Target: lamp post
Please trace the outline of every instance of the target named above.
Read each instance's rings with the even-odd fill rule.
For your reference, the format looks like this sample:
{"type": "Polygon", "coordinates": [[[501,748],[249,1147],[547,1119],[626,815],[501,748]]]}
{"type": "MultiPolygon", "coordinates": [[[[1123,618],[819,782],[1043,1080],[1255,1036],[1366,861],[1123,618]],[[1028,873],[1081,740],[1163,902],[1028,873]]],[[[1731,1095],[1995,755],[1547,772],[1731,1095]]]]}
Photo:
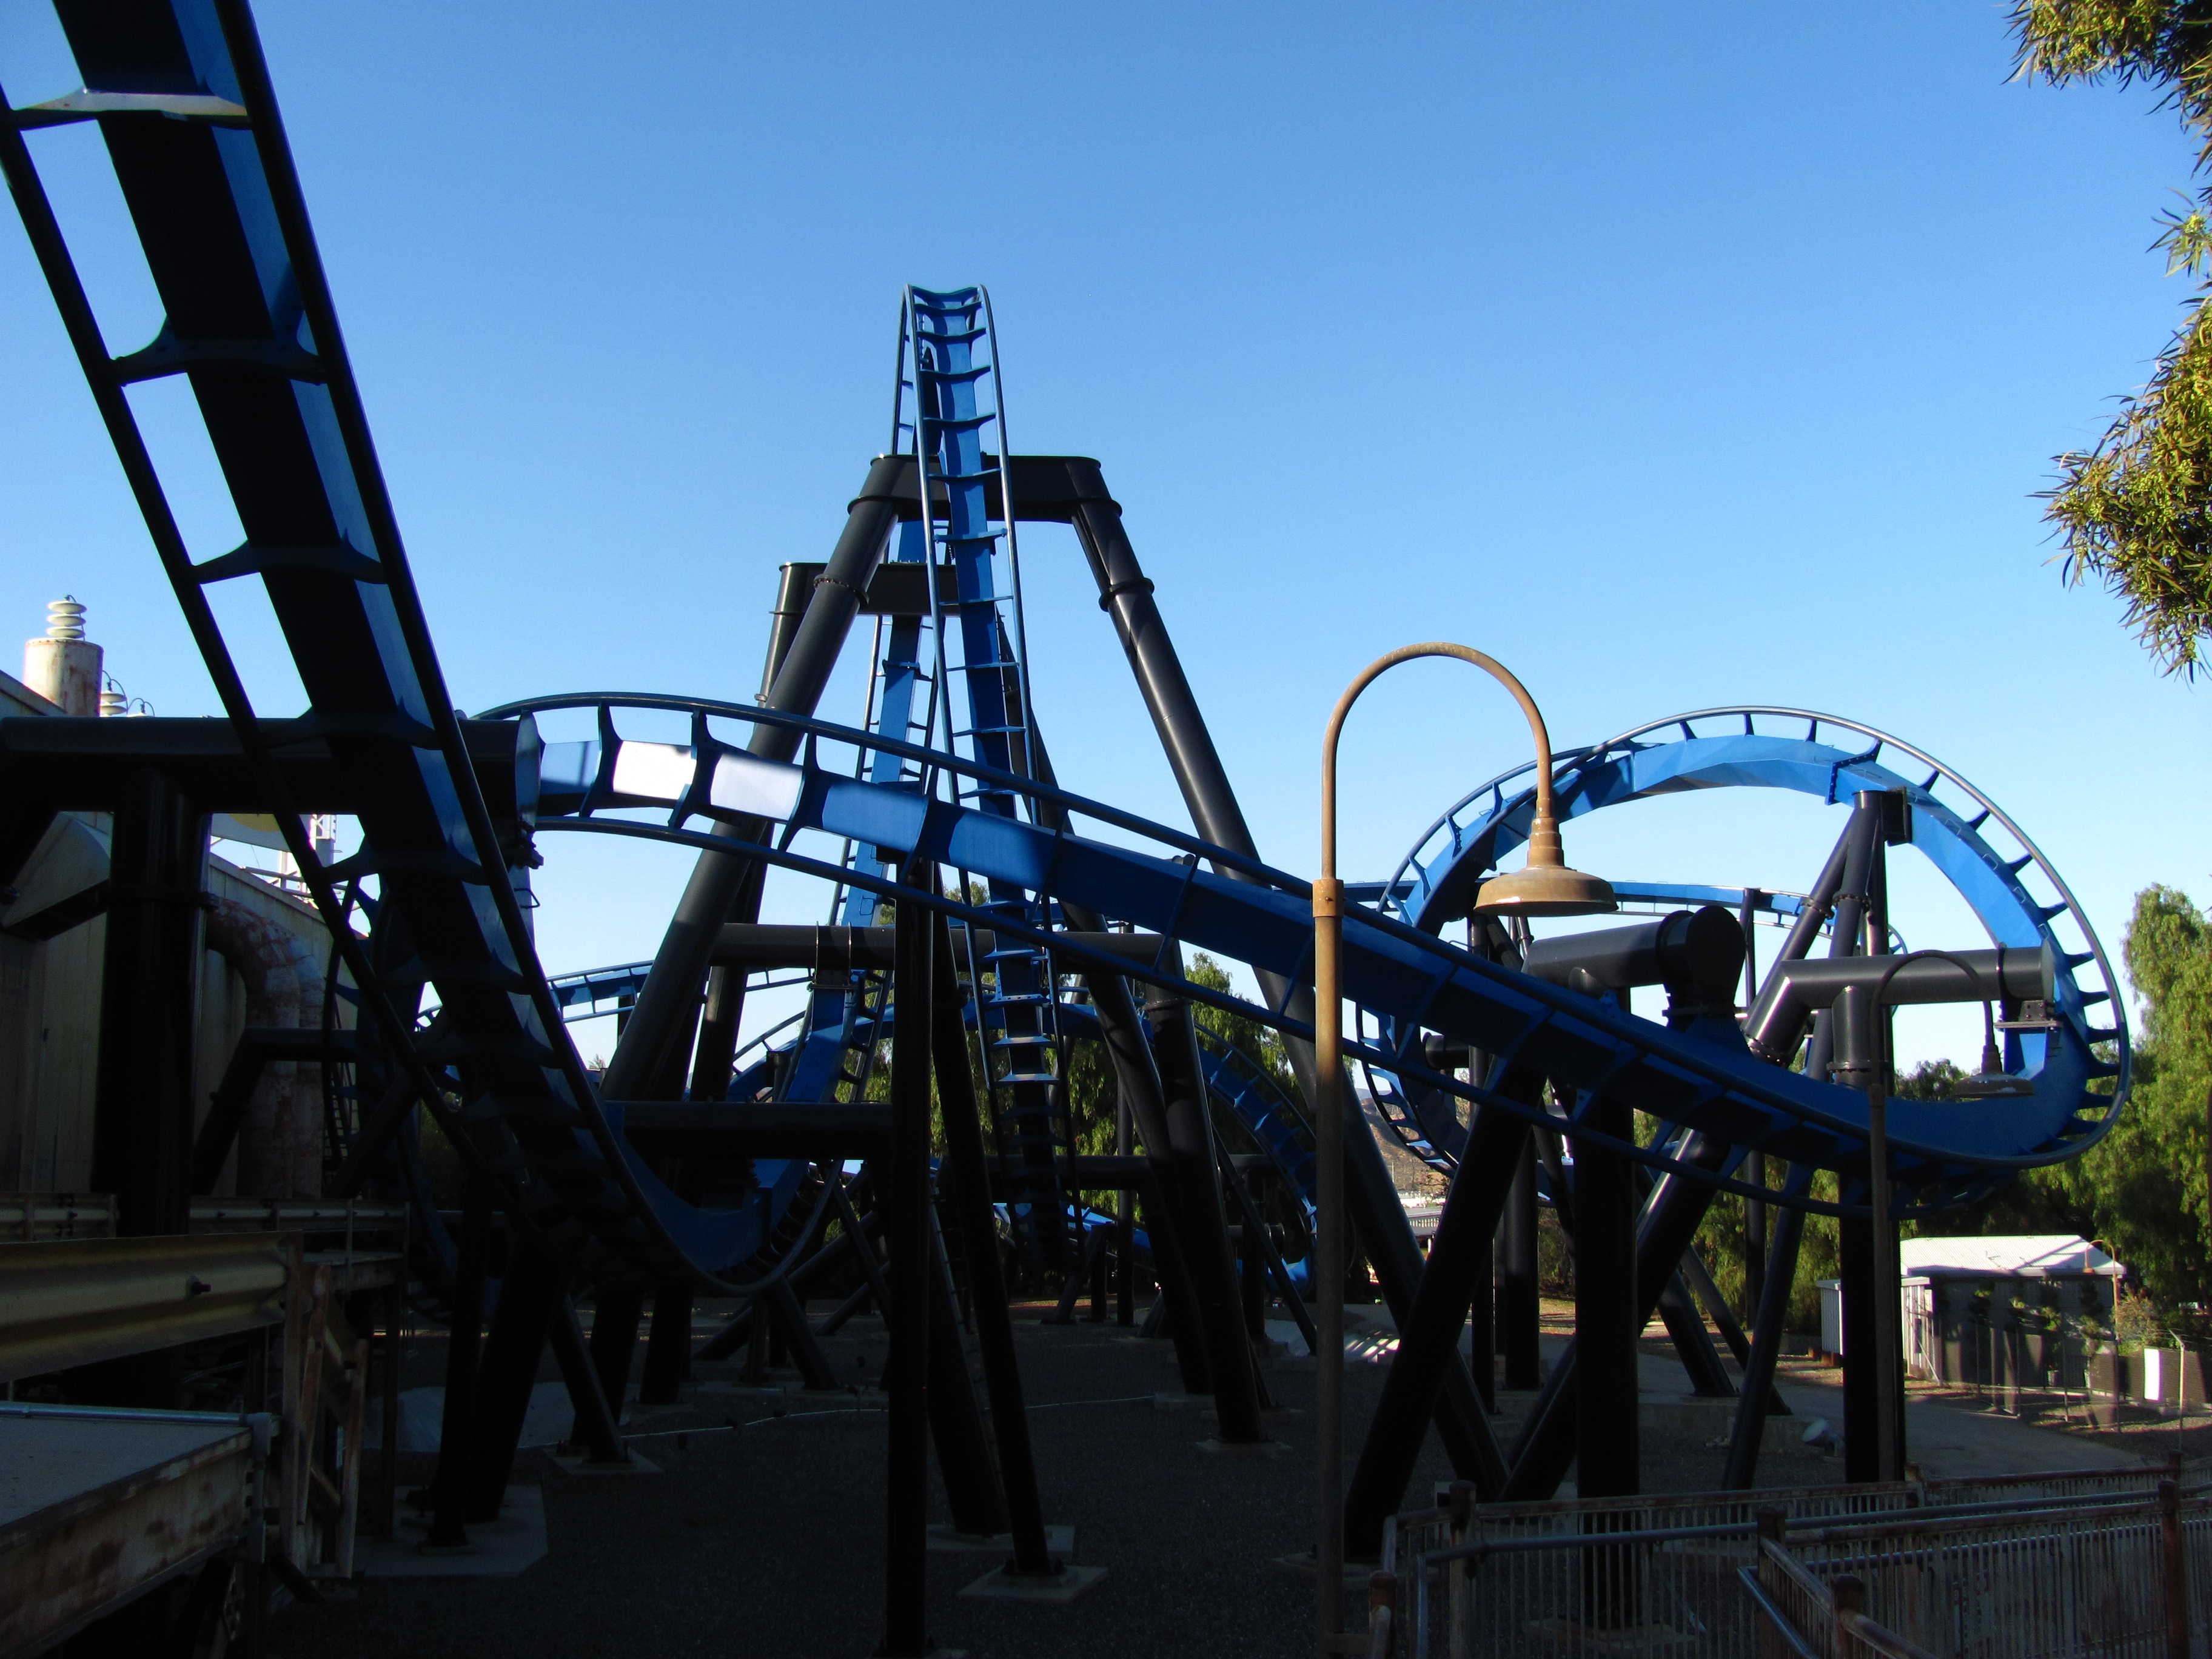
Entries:
{"type": "Polygon", "coordinates": [[[1609,884],[1565,866],[1553,790],[1551,746],[1540,711],[1518,678],[1484,653],[1455,643],[1432,641],[1401,647],[1377,659],[1351,682],[1334,707],[1325,731],[1322,758],[1320,872],[1312,884],[1319,1201],[1314,1260],[1321,1304],[1317,1322],[1316,1534],[1318,1655],[1341,1653],[1343,1609],[1343,1258],[1345,1254],[1343,1044],[1340,979],[1344,884],[1336,876],[1337,756],[1341,730],[1352,705],[1370,683],[1397,664],[1423,657],[1452,657],[1486,670],[1511,693],[1528,722],[1535,749],[1535,809],[1525,869],[1484,884],[1474,908],[1493,915],[1558,916],[1609,912],[1617,907],[1609,884]]]}

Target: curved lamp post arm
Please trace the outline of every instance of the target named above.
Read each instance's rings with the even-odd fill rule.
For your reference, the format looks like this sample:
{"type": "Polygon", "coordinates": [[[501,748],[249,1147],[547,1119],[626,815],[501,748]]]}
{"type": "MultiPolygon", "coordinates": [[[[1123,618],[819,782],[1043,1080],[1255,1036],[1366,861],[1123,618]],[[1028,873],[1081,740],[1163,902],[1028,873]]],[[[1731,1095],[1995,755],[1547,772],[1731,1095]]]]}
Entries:
{"type": "Polygon", "coordinates": [[[1337,755],[1341,729],[1354,703],[1370,684],[1389,669],[1406,661],[1425,657],[1454,657],[1485,670],[1505,687],[1519,705],[1529,726],[1535,747],[1536,773],[1536,821],[1540,824],[1555,824],[1551,746],[1544,719],[1533,698],[1517,677],[1485,653],[1454,642],[1431,641],[1401,647],[1379,658],[1355,677],[1338,700],[1328,723],[1323,740],[1321,812],[1321,871],[1326,878],[1336,875],[1336,784],[1337,755]]]}
{"type": "Polygon", "coordinates": [[[1318,1209],[1312,1261],[1319,1299],[1316,1336],[1316,1542],[1317,1653],[1323,1659],[1338,1651],[1344,1613],[1343,1572],[1343,1262],[1347,1236],[1344,1196],[1345,1118],[1340,971],[1344,885],[1337,875],[1337,757],[1342,728],[1353,704],[1375,678],[1400,663],[1422,657],[1450,657],[1483,669],[1509,690],[1527,718],[1536,750],[1535,811],[1526,869],[1485,884],[1476,909],[1490,914],[1557,916],[1610,911],[1617,907],[1608,884],[1565,867],[1556,818],[1548,730],[1533,698],[1516,677],[1485,653],[1451,642],[1432,641],[1401,647],[1375,660],[1350,683],[1330,714],[1322,746],[1321,872],[1312,883],[1318,1209]]]}

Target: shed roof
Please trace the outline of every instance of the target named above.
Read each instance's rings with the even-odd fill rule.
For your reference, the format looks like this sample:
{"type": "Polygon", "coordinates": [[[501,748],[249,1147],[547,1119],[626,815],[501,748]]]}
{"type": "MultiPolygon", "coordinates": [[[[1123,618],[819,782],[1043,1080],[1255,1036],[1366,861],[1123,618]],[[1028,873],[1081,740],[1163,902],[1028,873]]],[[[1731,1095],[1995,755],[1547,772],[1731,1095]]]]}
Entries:
{"type": "Polygon", "coordinates": [[[2118,1277],[2124,1270],[2108,1254],[2079,1236],[2051,1234],[1902,1239],[1899,1245],[1899,1268],[1905,1276],[1954,1276],[2041,1278],[2090,1275],[2118,1277]]]}

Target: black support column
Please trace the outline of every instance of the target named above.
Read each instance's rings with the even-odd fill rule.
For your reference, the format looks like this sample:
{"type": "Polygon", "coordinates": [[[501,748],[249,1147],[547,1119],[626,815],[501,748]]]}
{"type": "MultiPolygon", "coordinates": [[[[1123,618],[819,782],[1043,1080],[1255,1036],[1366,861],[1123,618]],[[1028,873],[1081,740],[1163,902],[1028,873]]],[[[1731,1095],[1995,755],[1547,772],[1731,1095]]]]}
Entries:
{"type": "Polygon", "coordinates": [[[94,1130],[93,1187],[116,1194],[118,1234],[140,1237],[188,1231],[194,1101],[198,977],[203,947],[206,819],[189,797],[164,773],[149,769],[132,775],[113,818],[94,1130]]]}
{"type": "MultiPolygon", "coordinates": [[[[1346,1492],[1344,1547],[1348,1559],[1367,1559],[1379,1555],[1384,1520],[1401,1503],[1443,1385],[1447,1363],[1457,1360],[1456,1340],[1479,1282],[1486,1288],[1492,1238],[1529,1133],[1526,1121],[1502,1111],[1478,1107],[1431,1243],[1430,1255],[1407,1316],[1400,1320],[1401,1340],[1346,1492]]],[[[1524,1098],[1534,1092],[1528,1083],[1508,1079],[1504,1089],[1524,1098]]]]}
{"type": "Polygon", "coordinates": [[[490,1186],[486,1179],[471,1170],[466,1174],[462,1226],[458,1245],[452,1319],[450,1322],[439,1460],[434,1486],[434,1508],[433,1525],[422,1547],[427,1553],[465,1551],[471,1547],[465,1526],[470,1498],[471,1468],[492,1208],[490,1186]]]}
{"type": "Polygon", "coordinates": [[[1498,1340],[1504,1361],[1504,1385],[1509,1390],[1533,1391],[1540,1386],[1540,1305],[1539,1276],[1539,1202],[1536,1184],[1536,1153],[1533,1133],[1524,1144],[1501,1231],[1497,1313],[1498,1340]]]}
{"type": "MultiPolygon", "coordinates": [[[[1638,1292],[1635,1180],[1628,1160],[1584,1139],[1575,1147],[1577,1401],[1575,1417],[1577,1493],[1585,1498],[1633,1496],[1639,1487],[1638,1340],[1648,1310],[1638,1292]]],[[[1588,1108],[1583,1120],[1589,1128],[1625,1141],[1633,1138],[1633,1115],[1629,1106],[1601,1098],[1588,1108]]]]}
{"type": "Polygon", "coordinates": [[[1870,1221],[1844,1217],[1838,1225],[1844,1366],[1844,1425],[1845,1480],[1856,1482],[1879,1480],[1877,1369],[1872,1360],[1877,1350],[1874,1237],[1870,1221]]]}
{"type": "MultiPolygon", "coordinates": [[[[1257,857],[1256,847],[1234,794],[1121,520],[1095,461],[1069,457],[1065,470],[1075,505],[1070,518],[1093,573],[1103,607],[1112,620],[1197,832],[1209,842],[1245,856],[1257,857]]],[[[1423,1261],[1379,1148],[1360,1111],[1348,1110],[1345,1115],[1346,1202],[1396,1319],[1407,1318],[1423,1261]]],[[[1503,1460],[1471,1377],[1455,1349],[1448,1358],[1436,1413],[1439,1434],[1455,1472],[1492,1495],[1504,1477],[1503,1460]]],[[[1261,971],[1255,975],[1266,1000],[1309,1024],[1315,1012],[1310,988],[1293,988],[1283,975],[1261,971]]],[[[1316,1058],[1310,1043],[1286,1038],[1285,1046],[1306,1102],[1316,1099],[1316,1058]]],[[[1232,880],[1248,878],[1230,867],[1219,872],[1232,880]]]]}
{"type": "Polygon", "coordinates": [[[939,915],[932,919],[933,974],[932,1046],[945,1137],[945,1184],[969,1280],[1017,1574],[1048,1577],[1059,1568],[1047,1549],[1032,1449],[989,1190],[989,1172],[948,924],[939,915]]]}
{"type": "Polygon", "coordinates": [[[1144,1011],[1155,1032],[1154,1048],[1165,1101],[1171,1176],[1170,1202],[1176,1208],[1180,1237],[1193,1278],[1209,1364],[1219,1437],[1226,1443],[1255,1443],[1267,1438],[1261,1428],[1259,1382],[1243,1322],[1241,1298],[1218,1172],[1218,1162],[1206,1090],[1188,1002],[1172,993],[1156,987],[1144,1011]]]}
{"type": "MultiPolygon", "coordinates": [[[[731,843],[731,851],[702,854],[675,911],[604,1079],[602,1094],[611,1099],[646,1099],[684,1078],[682,1045],[695,1028],[715,944],[757,862],[743,849],[763,831],[759,820],[739,823],[716,823],[711,834],[731,843]]],[[[896,517],[896,487],[905,461],[888,455],[876,460],[823,573],[816,580],[795,634],[763,704],[785,712],[811,714],[825,686],[896,517]]],[[[798,751],[801,733],[788,727],[756,726],[748,752],[767,758],[787,761],[798,751]]]]}
{"type": "MultiPolygon", "coordinates": [[[[891,1301],[884,1314],[889,1339],[885,1636],[878,1653],[885,1659],[921,1659],[931,1650],[926,1631],[929,1396],[930,1281],[935,1268],[929,1188],[932,1096],[933,955],[931,912],[919,904],[899,904],[896,914],[892,1075],[892,1143],[885,1183],[891,1301]]],[[[908,872],[909,885],[929,882],[932,872],[926,866],[908,872]]]]}

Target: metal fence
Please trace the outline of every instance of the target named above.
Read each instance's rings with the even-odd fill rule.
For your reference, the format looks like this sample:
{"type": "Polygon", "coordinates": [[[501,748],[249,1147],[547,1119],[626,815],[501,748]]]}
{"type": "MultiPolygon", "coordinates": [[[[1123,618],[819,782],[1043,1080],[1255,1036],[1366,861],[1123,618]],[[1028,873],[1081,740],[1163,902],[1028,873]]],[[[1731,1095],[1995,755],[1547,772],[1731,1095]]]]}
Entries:
{"type": "Polygon", "coordinates": [[[1895,1644],[1957,1659],[2175,1659],[2205,1655],[2212,1593],[2212,1487],[2184,1492],[2169,1480],[2150,1494],[2113,1501],[1963,1516],[1935,1509],[1853,1523],[1800,1527],[1773,1523],[1760,1540],[1757,1582],[1778,1634],[1796,1636],[1799,1648],[1844,1659],[1859,1650],[1853,1625],[1874,1624],[1895,1644]]]}
{"type": "Polygon", "coordinates": [[[1757,1613],[1735,1574],[1755,1559],[1758,1509],[1772,1505],[1808,1522],[1904,1510],[1920,1498],[1917,1486],[1901,1482],[1494,1504],[1467,1504],[1398,1516],[1386,1530],[1383,1567],[1399,1577],[1401,1656],[1546,1655],[1546,1659],[1617,1653],[1649,1638],[1637,1651],[1753,1659],[1758,1653],[1757,1613]]]}
{"type": "MultiPolygon", "coordinates": [[[[1970,1480],[1875,1484],[1485,1505],[1467,1502],[1398,1516],[1386,1530],[1382,1566],[1397,1581],[1397,1653],[1404,1659],[1464,1659],[1464,1656],[1545,1656],[1545,1659],[1636,1652],[1706,1659],[1756,1659],[1782,1650],[1749,1583],[1760,1559],[1759,1510],[1777,1510],[1789,1537],[1896,1536],[1900,1528],[1943,1516],[1953,1524],[2002,1529],[2023,1509],[2071,1536],[2087,1532],[2073,1520],[2122,1509],[2141,1519],[2170,1468],[2136,1468],[1970,1480]]],[[[1882,1606],[1873,1604],[1850,1652],[1891,1652],[1882,1606]]],[[[2212,1533],[2212,1515],[2189,1523],[2212,1533]]],[[[1822,1570],[1807,1561],[1801,1568],[1817,1581],[1822,1570]]]]}
{"type": "Polygon", "coordinates": [[[2032,1499],[2060,1500],[2154,1493],[2160,1481],[2168,1480],[2187,1485],[2187,1465],[2177,1453],[2159,1462],[2088,1470],[2071,1470],[1923,1481],[1923,1506],[1950,1508],[1992,1502],[2019,1504],[2032,1499]]]}

